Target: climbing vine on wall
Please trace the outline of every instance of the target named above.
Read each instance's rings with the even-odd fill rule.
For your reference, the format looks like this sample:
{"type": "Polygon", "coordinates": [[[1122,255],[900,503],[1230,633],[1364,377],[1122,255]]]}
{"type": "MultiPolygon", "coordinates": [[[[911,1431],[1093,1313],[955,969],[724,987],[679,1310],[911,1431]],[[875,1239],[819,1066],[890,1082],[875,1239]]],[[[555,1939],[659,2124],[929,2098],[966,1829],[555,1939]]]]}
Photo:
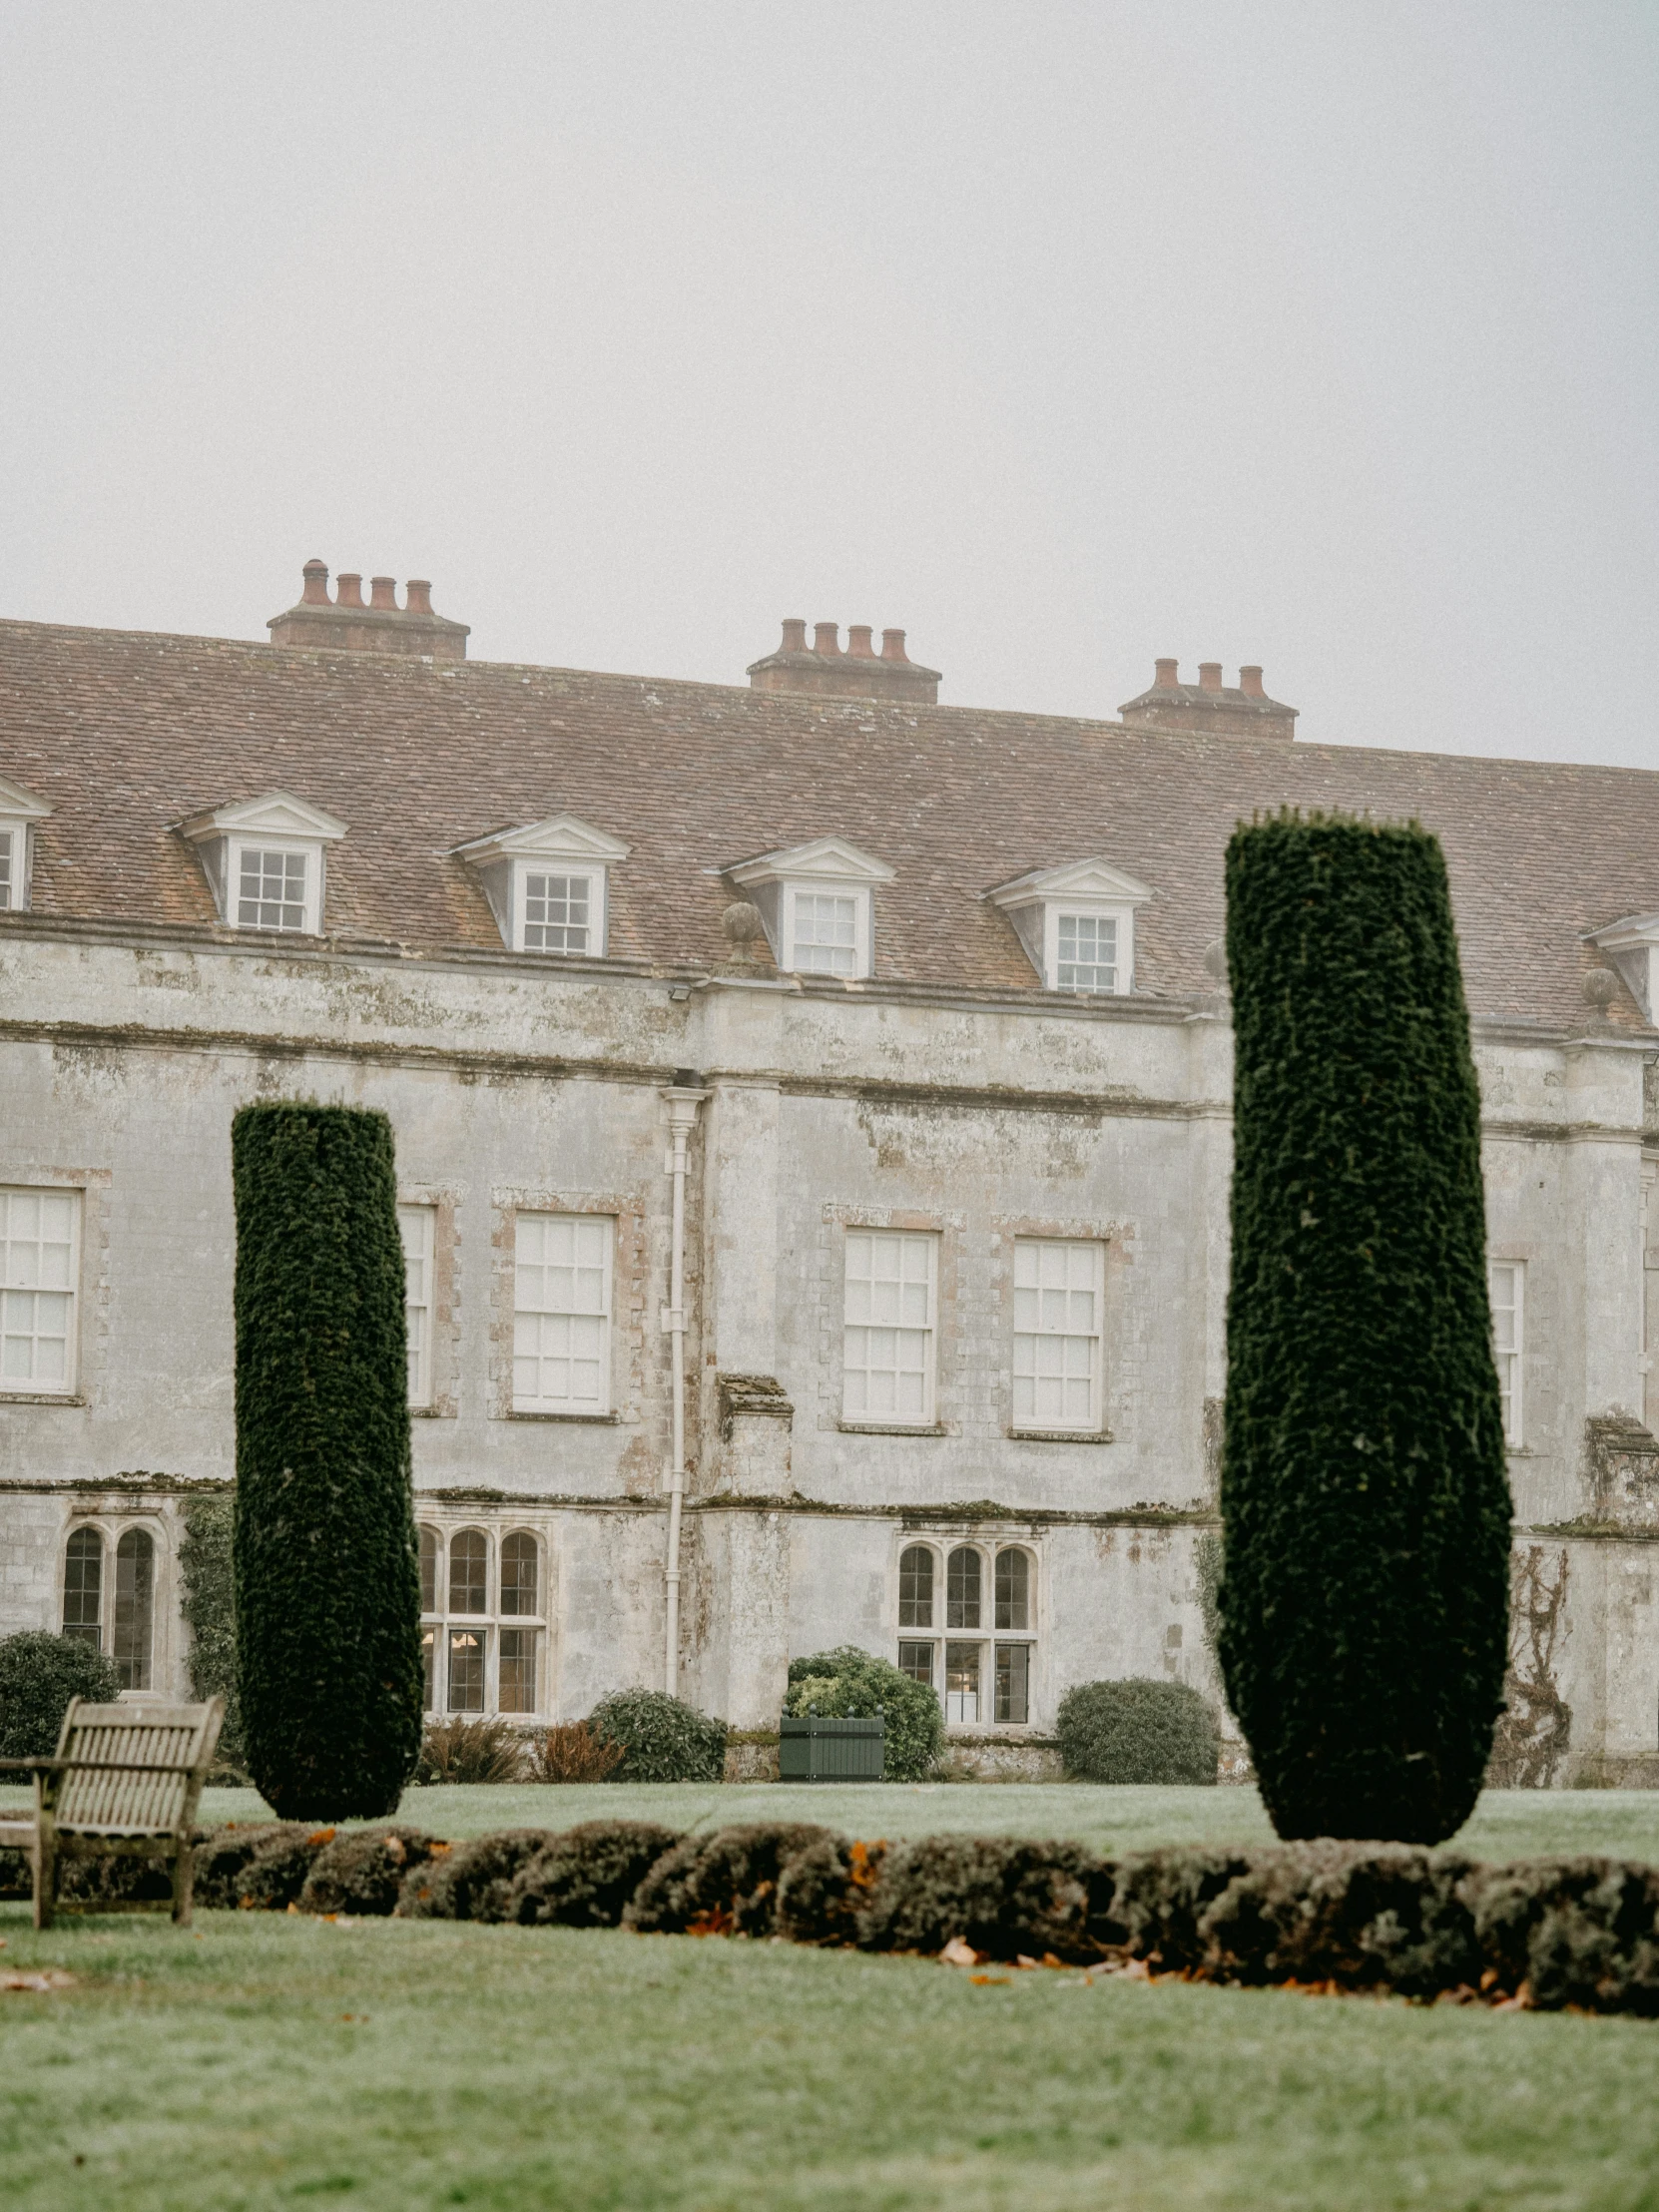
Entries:
{"type": "Polygon", "coordinates": [[[193,1693],[199,1700],[221,1695],[226,1701],[226,1717],[219,1744],[220,1765],[241,1770],[244,1760],[239,1690],[232,1562],[233,1499],[227,1494],[192,1497],[185,1507],[186,1531],[181,1553],[184,1618],[191,1633],[190,1672],[193,1693]]]}
{"type": "Polygon", "coordinates": [[[1514,1551],[1511,1562],[1511,1598],[1505,1706],[1497,1724],[1486,1781],[1494,1787],[1546,1788],[1552,1786],[1570,1739],[1571,1708],[1561,1696],[1555,1678],[1556,1646],[1561,1633],[1570,1572],[1567,1550],[1558,1551],[1551,1574],[1544,1547],[1535,1545],[1514,1551]]]}

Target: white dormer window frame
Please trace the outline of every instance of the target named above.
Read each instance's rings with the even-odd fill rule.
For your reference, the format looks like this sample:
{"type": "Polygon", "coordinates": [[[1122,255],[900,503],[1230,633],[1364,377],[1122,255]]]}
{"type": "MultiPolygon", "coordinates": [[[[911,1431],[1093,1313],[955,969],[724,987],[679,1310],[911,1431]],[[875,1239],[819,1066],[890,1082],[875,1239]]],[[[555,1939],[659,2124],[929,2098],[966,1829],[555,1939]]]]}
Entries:
{"type": "Polygon", "coordinates": [[[347,834],[345,824],[285,792],[273,792],[259,799],[203,812],[180,825],[180,832],[197,848],[222,921],[232,928],[311,935],[322,935],[326,888],[325,847],[347,834]]]}
{"type": "Polygon", "coordinates": [[[1045,989],[1094,995],[1130,995],[1134,989],[1136,912],[1154,895],[1151,888],[1102,859],[1089,859],[1048,869],[1033,870],[981,895],[1006,913],[1045,989]]]}
{"type": "Polygon", "coordinates": [[[0,911],[26,911],[31,901],[35,826],[49,816],[53,809],[17,785],[0,776],[0,911]]]}
{"type": "Polygon", "coordinates": [[[560,815],[537,823],[496,832],[455,848],[455,854],[476,870],[507,950],[554,957],[604,957],[608,946],[609,869],[629,857],[630,846],[570,815],[560,815]]]}
{"type": "Polygon", "coordinates": [[[736,885],[748,893],[758,909],[779,971],[850,981],[868,978],[873,971],[874,887],[893,880],[895,869],[837,836],[826,836],[804,844],[767,853],[721,870],[736,885]]]}
{"type": "Polygon", "coordinates": [[[1627,916],[1587,935],[1584,940],[1608,954],[1650,1025],[1659,1026],[1659,912],[1627,916]]]}

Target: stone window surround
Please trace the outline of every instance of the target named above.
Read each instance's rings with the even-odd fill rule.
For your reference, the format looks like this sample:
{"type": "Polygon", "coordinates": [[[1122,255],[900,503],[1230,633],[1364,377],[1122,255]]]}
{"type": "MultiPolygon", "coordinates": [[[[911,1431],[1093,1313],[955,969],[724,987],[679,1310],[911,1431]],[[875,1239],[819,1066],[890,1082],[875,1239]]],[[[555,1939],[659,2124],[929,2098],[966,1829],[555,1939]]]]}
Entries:
{"type": "MultiPolygon", "coordinates": [[[[505,1626],[538,1624],[542,1640],[537,1670],[541,1701],[534,1712],[504,1716],[517,1724],[550,1726],[558,1707],[558,1679],[561,1555],[554,1539],[554,1515],[531,1508],[493,1503],[438,1501],[414,1492],[413,1509],[417,1530],[428,1526],[440,1537],[447,1579],[450,1538],[466,1529],[482,1530],[489,1548],[489,1614],[476,1617],[494,1632],[505,1626]],[[538,1612],[530,1617],[503,1616],[499,1611],[501,1546],[506,1537],[520,1530],[534,1536],[538,1550],[538,1612]]],[[[496,1712],[487,1688],[498,1666],[499,1646],[493,1640],[486,1668],[486,1719],[496,1712]]],[[[448,1621],[447,1611],[431,1617],[422,1610],[423,1626],[433,1619],[448,1621]]],[[[429,1717],[441,1719],[452,1717],[441,1709],[429,1717]]]]}
{"type": "Polygon", "coordinates": [[[104,1558],[101,1597],[102,1651],[107,1658],[110,1654],[116,1547],[121,1537],[134,1528],[150,1534],[154,1548],[154,1569],[151,1671],[152,1691],[135,1695],[162,1695],[156,1686],[170,1682],[179,1653],[177,1648],[182,1622],[182,1585],[174,1543],[170,1540],[168,1518],[153,1507],[133,1502],[122,1506],[106,1498],[96,1505],[71,1501],[56,1545],[54,1614],[49,1626],[51,1633],[61,1633],[64,1613],[67,1552],[70,1537],[80,1528],[95,1527],[104,1542],[104,1558]]]}
{"type": "Polygon", "coordinates": [[[491,1295],[488,1416],[497,1419],[603,1425],[638,1423],[647,1385],[649,1347],[646,1320],[650,1282],[647,1204],[641,1195],[501,1186],[491,1189],[491,1295]],[[519,1212],[606,1216],[614,1219],[609,1410],[597,1413],[515,1409],[513,1382],[516,1222],[519,1212]]]}
{"type": "Polygon", "coordinates": [[[980,1641],[987,1649],[990,1679],[982,1678],[981,1698],[992,1710],[975,1723],[946,1723],[947,1735],[977,1735],[989,1730],[1013,1739],[1046,1733],[1034,1716],[1045,1707],[1046,1684],[1042,1672],[1048,1646],[1047,1586],[1041,1541],[1029,1534],[998,1533],[996,1525],[914,1524],[905,1520],[897,1524],[890,1549],[884,1609],[894,1664],[899,1641],[929,1641],[935,1644],[939,1678],[934,1687],[943,1707],[943,1646],[950,1641],[980,1641]],[[951,1552],[964,1546],[979,1552],[982,1560],[982,1612],[990,1624],[978,1630],[951,1631],[943,1625],[946,1584],[946,1563],[951,1552]],[[999,1641],[1022,1641],[1032,1648],[1026,1723],[994,1721],[994,1644],[999,1641]],[[899,1561],[912,1545],[925,1545],[934,1555],[934,1626],[928,1629],[899,1627],[899,1561]],[[1030,1562],[1028,1629],[999,1631],[994,1627],[994,1569],[997,1553],[1012,1549],[1024,1551],[1030,1562]]]}
{"type": "Polygon", "coordinates": [[[53,1192],[76,1191],[82,1195],[78,1278],[75,1288],[75,1385],[68,1391],[13,1389],[0,1384],[0,1404],[83,1408],[98,1401],[106,1376],[110,1322],[110,1170],[21,1164],[14,1167],[0,1156],[0,1184],[7,1188],[53,1192]]]}
{"type": "Polygon", "coordinates": [[[1121,1339],[1128,1289],[1127,1270],[1131,1264],[1136,1225],[1090,1217],[1060,1217],[998,1214],[989,1223],[993,1292],[1002,1316],[998,1338],[1004,1349],[993,1378],[997,1430],[1008,1439],[1067,1444],[1110,1444],[1115,1438],[1108,1414],[1111,1400],[1113,1343],[1121,1339]],[[1100,1318],[1100,1424],[1090,1429],[1048,1429],[1013,1424],[1012,1361],[1014,1328],[1013,1265],[1015,1241],[1024,1239],[1095,1243],[1103,1247],[1102,1302],[1100,1318]]]}
{"type": "Polygon", "coordinates": [[[456,1418],[458,1414],[461,1354],[460,1292],[462,1272],[458,1211],[465,1195],[465,1187],[415,1183],[398,1184],[397,1205],[429,1207],[434,1213],[431,1299],[429,1319],[430,1343],[430,1390],[427,1403],[409,1407],[411,1419],[456,1418]]]}
{"type": "Polygon", "coordinates": [[[962,1434],[960,1373],[966,1354],[960,1319],[962,1303],[961,1277],[964,1218],[960,1214],[848,1207],[827,1203],[822,1216],[830,1251],[825,1291],[826,1312],[819,1380],[820,1405],[818,1427],[853,1434],[903,1436],[921,1440],[962,1434]],[[929,1234],[937,1237],[934,1316],[934,1420],[929,1424],[849,1418],[843,1415],[845,1240],[848,1230],[885,1230],[929,1234]]]}
{"type": "Polygon", "coordinates": [[[1539,1449],[1530,1439],[1539,1422],[1534,1387],[1537,1381],[1537,1338],[1534,1309],[1538,1284],[1537,1270],[1544,1256],[1537,1239],[1488,1238],[1486,1255],[1487,1271],[1493,1264],[1521,1266],[1525,1275],[1523,1332],[1520,1363],[1521,1442],[1513,1443],[1505,1439],[1505,1458],[1520,1459],[1537,1456],[1539,1449]]]}

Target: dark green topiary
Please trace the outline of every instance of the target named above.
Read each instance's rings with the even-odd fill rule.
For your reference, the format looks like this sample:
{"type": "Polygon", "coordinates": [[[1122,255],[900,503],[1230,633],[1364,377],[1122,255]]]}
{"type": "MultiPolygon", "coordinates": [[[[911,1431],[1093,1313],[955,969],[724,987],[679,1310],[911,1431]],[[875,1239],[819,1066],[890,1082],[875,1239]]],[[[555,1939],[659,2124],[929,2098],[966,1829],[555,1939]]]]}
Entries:
{"type": "Polygon", "coordinates": [[[730,1826],[711,1834],[691,1834],[659,1859],[640,1884],[621,1924],[642,1933],[701,1933],[769,1936],[775,1932],[780,1879],[794,1859],[830,1838],[831,1832],[812,1824],[762,1823],[730,1826]]]}
{"type": "Polygon", "coordinates": [[[56,1752],[69,1702],[77,1696],[92,1702],[113,1702],[121,1685],[115,1664],[88,1643],[43,1631],[23,1631],[0,1640],[0,1757],[19,1759],[50,1756],[56,1752]]]}
{"type": "Polygon", "coordinates": [[[587,1724],[596,1737],[622,1748],[624,1759],[606,1779],[621,1783],[719,1782],[724,1780],[727,1725],[668,1693],[636,1689],[612,1693],[597,1704],[587,1724]]]}
{"type": "Polygon", "coordinates": [[[410,1493],[403,1262],[396,1217],[392,1133],[383,1114],[308,1104],[265,1104],[242,1109],[232,1131],[237,1226],[236,1305],[237,1479],[235,1537],[236,1612],[246,1758],[254,1781],[279,1816],[312,1820],[392,1813],[419,1757],[422,1698],[417,1554],[410,1493]]]}
{"type": "Polygon", "coordinates": [[[1067,1773],[1087,1781],[1115,1785],[1212,1786],[1217,1782],[1219,1747],[1214,1716],[1204,1698],[1188,1685],[1168,1680],[1134,1678],[1075,1685],[1061,1700],[1055,1726],[1067,1773]]]}
{"type": "Polygon", "coordinates": [[[512,1883],[504,1918],[529,1926],[615,1927],[653,1866],[680,1843],[680,1836],[655,1824],[629,1821],[602,1821],[584,1824],[550,1839],[545,1848],[524,1864],[512,1883]]]}
{"type": "Polygon", "coordinates": [[[937,1953],[955,1938],[997,1958],[1031,1957],[1086,1958],[1099,1954],[1097,1924],[1110,1913],[1114,1871],[1083,1844],[964,1836],[937,1836],[887,1848],[858,1919],[858,1940],[864,1947],[937,1953]]]}
{"type": "Polygon", "coordinates": [[[1478,1097],[1443,858],[1421,829],[1285,817],[1238,830],[1227,854],[1228,940],[1236,1042],[1232,1271],[1222,1502],[1226,1541],[1220,1649],[1230,1700],[1249,1742],[1265,1802],[1280,1834],[1437,1842],[1462,1825],[1479,1790],[1502,1697],[1507,1623],[1510,1506],[1487,1303],[1478,1097]]]}
{"type": "Polygon", "coordinates": [[[395,1911],[398,1918],[462,1920],[501,1922],[516,1918],[515,1881],[524,1868],[556,1841],[555,1832],[539,1829],[492,1832],[449,1847],[435,1848],[431,1857],[409,1874],[401,1889],[395,1911]]]}
{"type": "Polygon", "coordinates": [[[446,1856],[450,1847],[423,1831],[402,1825],[350,1830],[333,1838],[316,1856],[296,1901],[302,1914],[384,1917],[393,1914],[407,1878],[426,1867],[434,1855],[446,1856]]]}
{"type": "Polygon", "coordinates": [[[901,1673],[893,1664],[856,1647],[841,1647],[791,1661],[785,1711],[794,1717],[804,1716],[810,1708],[829,1718],[872,1718],[879,1711],[883,1719],[883,1779],[892,1782],[919,1781],[934,1770],[943,1748],[944,1736],[941,1708],[932,1690],[901,1673]]]}

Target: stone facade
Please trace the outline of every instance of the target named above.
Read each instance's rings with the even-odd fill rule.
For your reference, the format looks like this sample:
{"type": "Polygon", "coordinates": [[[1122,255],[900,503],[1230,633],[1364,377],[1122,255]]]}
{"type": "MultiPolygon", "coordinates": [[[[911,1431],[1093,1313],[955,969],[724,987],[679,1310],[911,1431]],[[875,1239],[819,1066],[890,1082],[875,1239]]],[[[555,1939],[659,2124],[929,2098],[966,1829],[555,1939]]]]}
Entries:
{"type": "MultiPolygon", "coordinates": [[[[402,1198],[431,1210],[429,1385],[413,1426],[419,1516],[441,1544],[477,1528],[492,1549],[516,1530],[536,1546],[534,1715],[570,1719],[616,1686],[664,1682],[751,1733],[775,1727],[790,1657],[845,1642],[896,1657],[905,1547],[976,1548],[986,1577],[981,1710],[953,1727],[956,1763],[990,1775],[1051,1772],[1054,1711],[1072,1682],[1154,1674],[1221,1696],[1206,1629],[1200,1540],[1216,1527],[1217,1411],[1224,1384],[1232,1034],[1213,972],[1177,989],[1106,996],[879,972],[850,985],[742,957],[560,959],[387,936],[247,934],[192,917],[101,914],[87,892],[0,915],[0,1187],[77,1193],[76,1382],[67,1395],[0,1386],[0,1631],[61,1624],[71,1529],[149,1532],[157,1565],[151,1688],[177,1693],[188,1680],[178,1561],[185,1501],[233,1476],[231,1117],[248,1100],[297,1095],[384,1109],[394,1126],[402,1198]],[[601,1219],[613,1244],[606,1409],[595,1416],[515,1410],[515,1234],[525,1211],[601,1219]],[[841,1364],[847,1241],[870,1229],[924,1231],[937,1241],[932,1417],[924,1427],[849,1415],[841,1364]],[[1015,1240],[1063,1239],[1101,1251],[1101,1417],[1085,1434],[1021,1425],[1012,1391],[1015,1240]],[[1022,1720],[993,1719],[990,1579],[1002,1550],[1029,1560],[1029,1694],[1022,1720]],[[665,1651],[673,1345],[684,1343],[686,1438],[678,1651],[665,1651]],[[673,1205],[667,1092],[700,1091],[686,1162],[682,1335],[668,1329],[673,1205]]],[[[1516,1779],[1659,1782],[1659,1461],[1647,1320],[1658,1038],[1632,1003],[1571,1018],[1481,1006],[1475,993],[1491,1253],[1525,1267],[1524,1439],[1511,1454],[1518,1571],[1532,1593],[1516,1646],[1516,1779]]],[[[485,1639],[517,1630],[497,1593],[485,1639]]],[[[36,789],[41,773],[10,754],[0,769],[36,789]]],[[[1156,861],[1123,853],[1157,890],[1156,861]]]]}

